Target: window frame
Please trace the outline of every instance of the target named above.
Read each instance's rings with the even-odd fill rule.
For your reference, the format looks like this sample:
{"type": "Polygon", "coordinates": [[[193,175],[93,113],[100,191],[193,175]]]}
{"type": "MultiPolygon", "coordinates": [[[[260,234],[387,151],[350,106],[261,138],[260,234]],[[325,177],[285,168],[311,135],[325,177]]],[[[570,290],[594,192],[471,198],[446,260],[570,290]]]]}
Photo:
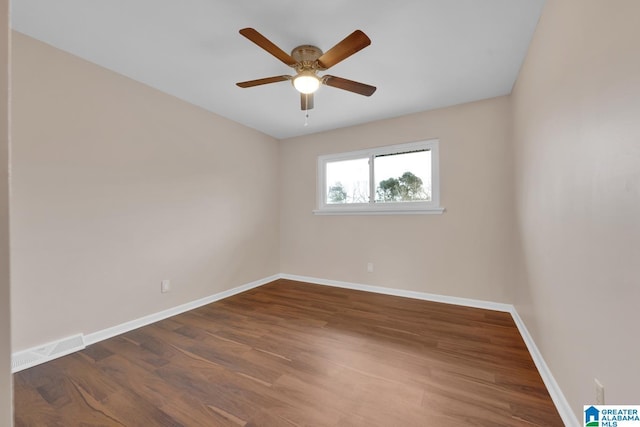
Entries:
{"type": "Polygon", "coordinates": [[[430,139],[421,141],[378,147],[350,152],[322,155],[317,158],[317,209],[312,212],[317,215],[369,215],[392,214],[441,214],[445,209],[440,206],[439,151],[439,139],[430,139]],[[374,181],[376,156],[399,154],[408,151],[429,150],[431,155],[431,201],[392,202],[376,203],[375,198],[376,183],[374,181]],[[326,163],[349,160],[362,159],[369,158],[369,203],[327,203],[326,163]]]}

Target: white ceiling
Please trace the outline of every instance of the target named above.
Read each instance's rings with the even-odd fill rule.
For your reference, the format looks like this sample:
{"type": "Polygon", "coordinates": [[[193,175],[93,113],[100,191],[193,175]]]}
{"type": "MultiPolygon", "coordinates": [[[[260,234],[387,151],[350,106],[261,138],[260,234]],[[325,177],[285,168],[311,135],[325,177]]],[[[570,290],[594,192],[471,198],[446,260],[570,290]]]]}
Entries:
{"type": "Polygon", "coordinates": [[[544,0],[253,0],[12,0],[12,26],[16,30],[213,112],[278,138],[283,138],[316,132],[503,95],[510,93],[539,17],[544,0]],[[326,51],[357,28],[363,31],[373,40],[371,45],[332,68],[330,74],[377,86],[377,92],[369,98],[324,85],[315,95],[315,108],[310,111],[309,125],[305,127],[298,94],[288,81],[246,89],[237,88],[235,82],[291,73],[291,69],[238,33],[242,27],[253,27],[288,53],[299,44],[313,44],[326,51]]]}

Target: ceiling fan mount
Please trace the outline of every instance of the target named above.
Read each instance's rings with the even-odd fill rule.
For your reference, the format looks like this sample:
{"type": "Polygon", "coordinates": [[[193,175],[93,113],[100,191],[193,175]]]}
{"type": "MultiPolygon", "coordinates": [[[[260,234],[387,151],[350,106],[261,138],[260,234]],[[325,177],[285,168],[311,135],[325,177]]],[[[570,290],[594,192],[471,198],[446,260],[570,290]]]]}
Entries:
{"type": "Polygon", "coordinates": [[[311,45],[302,45],[294,48],[291,52],[291,57],[296,61],[297,65],[303,64],[307,64],[311,67],[318,68],[317,60],[321,57],[323,53],[321,49],[315,46],[311,45]]]}
{"type": "Polygon", "coordinates": [[[376,87],[330,75],[318,76],[317,72],[326,70],[371,44],[371,40],[360,30],[355,31],[326,52],[314,45],[301,45],[294,48],[289,55],[253,28],[244,28],[238,32],[262,48],[288,66],[296,70],[296,76],[283,75],[236,83],[238,86],[244,88],[290,80],[294,86],[301,94],[301,110],[308,110],[313,108],[313,95],[320,85],[325,85],[345,90],[365,96],[370,96],[376,91],[376,87]]]}

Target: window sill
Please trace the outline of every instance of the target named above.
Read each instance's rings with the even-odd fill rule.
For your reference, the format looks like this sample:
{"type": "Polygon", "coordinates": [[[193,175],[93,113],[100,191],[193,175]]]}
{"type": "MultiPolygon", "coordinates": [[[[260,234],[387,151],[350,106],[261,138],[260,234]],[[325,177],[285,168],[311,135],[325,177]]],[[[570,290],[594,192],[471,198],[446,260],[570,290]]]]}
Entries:
{"type": "Polygon", "coordinates": [[[364,207],[350,208],[332,208],[318,209],[312,211],[314,215],[417,215],[440,214],[444,212],[445,208],[441,207],[417,208],[391,208],[387,207],[381,208],[364,207]]]}

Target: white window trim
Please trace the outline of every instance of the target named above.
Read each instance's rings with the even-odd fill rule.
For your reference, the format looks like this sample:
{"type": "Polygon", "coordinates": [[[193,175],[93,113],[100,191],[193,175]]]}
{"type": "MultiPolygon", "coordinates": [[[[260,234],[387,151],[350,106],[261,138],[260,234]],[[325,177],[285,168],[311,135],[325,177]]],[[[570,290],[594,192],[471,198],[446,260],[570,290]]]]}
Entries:
{"type": "MultiPolygon", "coordinates": [[[[439,170],[439,139],[429,140],[407,143],[336,154],[322,155],[318,157],[317,170],[317,209],[312,212],[316,215],[377,215],[400,214],[441,214],[445,210],[440,205],[439,170]],[[370,196],[372,201],[370,203],[332,204],[325,203],[327,192],[325,175],[327,162],[331,162],[367,158],[373,160],[375,156],[413,150],[429,150],[431,154],[431,170],[432,200],[427,202],[417,202],[375,203],[373,188],[370,188],[370,196]]],[[[370,167],[370,186],[374,187],[373,172],[373,167],[370,167]]]]}

